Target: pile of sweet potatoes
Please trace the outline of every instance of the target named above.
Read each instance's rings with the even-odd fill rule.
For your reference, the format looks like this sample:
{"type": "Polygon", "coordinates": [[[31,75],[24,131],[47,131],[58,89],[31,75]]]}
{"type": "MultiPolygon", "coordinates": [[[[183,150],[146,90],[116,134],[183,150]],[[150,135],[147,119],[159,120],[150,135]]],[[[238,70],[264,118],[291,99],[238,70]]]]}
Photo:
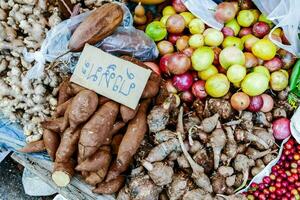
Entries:
{"type": "MultiPolygon", "coordinates": [[[[148,130],[147,123],[147,113],[152,98],[156,96],[158,92],[160,84],[160,77],[152,72],[141,97],[140,102],[136,109],[132,109],[99,95],[92,91],[72,83],[67,79],[61,84],[58,96],[58,104],[55,115],[42,123],[44,130],[43,140],[29,144],[19,151],[24,152],[37,152],[46,150],[54,162],[52,177],[53,181],[59,186],[63,187],[69,184],[73,175],[78,172],[87,183],[96,187],[92,192],[104,194],[111,194],[117,192],[124,185],[125,181],[124,173],[129,167],[144,137],[148,130]]],[[[126,56],[121,58],[131,61],[142,67],[147,67],[137,60],[126,56]]]]}

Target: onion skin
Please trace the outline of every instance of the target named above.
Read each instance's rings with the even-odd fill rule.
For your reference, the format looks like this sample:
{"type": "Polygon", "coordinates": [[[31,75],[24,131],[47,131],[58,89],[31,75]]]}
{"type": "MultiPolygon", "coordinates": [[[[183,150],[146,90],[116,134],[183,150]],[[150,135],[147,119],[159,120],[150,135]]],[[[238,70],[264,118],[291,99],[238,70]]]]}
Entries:
{"type": "Polygon", "coordinates": [[[159,67],[162,73],[169,74],[168,67],[168,65],[171,54],[166,54],[168,55],[163,55],[165,56],[161,57],[159,65],[159,67]]]}
{"type": "Polygon", "coordinates": [[[262,94],[261,96],[263,99],[263,107],[262,105],[261,111],[265,113],[270,112],[272,110],[273,110],[274,105],[274,101],[272,97],[270,95],[266,94],[262,94]]]}
{"type": "Polygon", "coordinates": [[[255,97],[250,97],[250,104],[248,108],[249,111],[254,112],[259,112],[263,106],[263,100],[261,96],[253,96],[255,97]]]}
{"type": "Polygon", "coordinates": [[[152,62],[144,62],[144,64],[148,66],[151,70],[155,72],[156,74],[161,75],[160,69],[158,65],[156,63],[152,62]]]}
{"type": "Polygon", "coordinates": [[[194,83],[192,86],[192,92],[195,97],[201,99],[205,99],[207,96],[207,94],[205,90],[205,81],[201,80],[199,80],[195,82],[194,83]]]}
{"type": "Polygon", "coordinates": [[[192,93],[190,93],[192,92],[188,90],[183,92],[182,92],[180,96],[181,100],[184,102],[188,103],[192,103],[194,101],[194,97],[192,93]]]}
{"type": "Polygon", "coordinates": [[[279,140],[283,140],[291,135],[290,124],[290,120],[286,118],[280,118],[276,120],[272,123],[273,136],[274,134],[275,139],[279,140]]]}
{"type": "Polygon", "coordinates": [[[172,5],[176,11],[177,13],[178,11],[178,13],[187,11],[187,9],[183,3],[182,0],[173,0],[172,3],[172,5]]]}

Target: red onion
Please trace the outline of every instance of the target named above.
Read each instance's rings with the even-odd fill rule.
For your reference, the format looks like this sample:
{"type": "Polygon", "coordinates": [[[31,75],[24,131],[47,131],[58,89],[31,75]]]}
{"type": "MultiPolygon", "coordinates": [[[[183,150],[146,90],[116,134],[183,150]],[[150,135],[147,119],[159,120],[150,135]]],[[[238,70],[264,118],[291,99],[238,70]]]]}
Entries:
{"type": "Polygon", "coordinates": [[[274,105],[274,101],[272,97],[270,95],[266,94],[262,94],[261,96],[263,100],[263,105],[261,109],[261,111],[266,113],[271,111],[273,109],[274,105]]]}
{"type": "Polygon", "coordinates": [[[173,78],[173,85],[180,91],[186,91],[192,86],[193,82],[193,76],[189,73],[188,72],[180,75],[175,75],[173,78]]]}
{"type": "Polygon", "coordinates": [[[194,101],[194,97],[190,90],[189,90],[182,92],[180,96],[181,100],[184,102],[188,103],[192,103],[194,101]]]}
{"type": "Polygon", "coordinates": [[[282,68],[283,67],[283,63],[281,59],[277,57],[272,58],[274,59],[269,60],[264,63],[264,66],[269,69],[270,72],[273,72],[278,70],[282,68]]]}
{"type": "Polygon", "coordinates": [[[181,37],[181,35],[175,34],[169,34],[168,39],[173,45],[175,45],[177,40],[181,37]]]}
{"type": "Polygon", "coordinates": [[[190,69],[191,65],[191,61],[189,57],[186,55],[182,53],[175,53],[171,55],[168,61],[168,66],[167,64],[168,71],[172,73],[173,74],[177,75],[182,74],[186,72],[190,69]]]}
{"type": "Polygon", "coordinates": [[[201,99],[203,99],[207,97],[207,94],[205,90],[205,81],[201,80],[199,80],[195,82],[192,86],[192,92],[195,97],[201,99]]]}
{"type": "Polygon", "coordinates": [[[248,108],[249,111],[254,112],[259,112],[263,106],[263,98],[260,96],[253,96],[255,97],[250,97],[250,104],[248,108]]]}
{"type": "Polygon", "coordinates": [[[183,1],[184,0],[173,0],[172,3],[172,5],[176,11],[177,12],[183,12],[187,11],[187,9],[184,4],[183,1]]]}
{"type": "Polygon", "coordinates": [[[276,120],[272,123],[272,128],[274,137],[278,140],[283,140],[291,135],[290,126],[290,120],[286,118],[280,118],[276,120]]]}
{"type": "Polygon", "coordinates": [[[144,62],[145,66],[146,65],[153,71],[157,74],[160,75],[161,74],[159,66],[155,63],[153,62],[144,62]]]}
{"type": "Polygon", "coordinates": [[[171,54],[167,54],[167,55],[162,56],[160,60],[159,66],[162,73],[170,74],[169,73],[168,68],[168,64],[171,54]]]}

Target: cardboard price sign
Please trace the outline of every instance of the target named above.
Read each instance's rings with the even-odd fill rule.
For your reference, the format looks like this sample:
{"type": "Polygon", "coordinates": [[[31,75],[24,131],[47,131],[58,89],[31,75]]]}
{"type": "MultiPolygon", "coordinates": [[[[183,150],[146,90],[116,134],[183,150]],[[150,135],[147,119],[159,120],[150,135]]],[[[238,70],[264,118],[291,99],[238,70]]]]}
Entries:
{"type": "Polygon", "coordinates": [[[152,70],[145,69],[130,62],[119,58],[109,54],[97,48],[90,45],[86,44],[81,55],[77,64],[74,72],[71,78],[71,82],[73,82],[96,92],[97,93],[104,96],[133,109],[135,109],[138,104],[139,100],[148,80],[152,70]]]}

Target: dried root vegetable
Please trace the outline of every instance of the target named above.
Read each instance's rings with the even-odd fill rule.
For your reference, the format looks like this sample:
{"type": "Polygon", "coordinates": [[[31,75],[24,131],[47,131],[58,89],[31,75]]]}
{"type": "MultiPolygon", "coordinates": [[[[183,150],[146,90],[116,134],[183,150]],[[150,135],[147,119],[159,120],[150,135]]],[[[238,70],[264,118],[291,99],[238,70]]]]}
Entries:
{"type": "Polygon", "coordinates": [[[59,117],[64,116],[64,114],[66,111],[68,107],[71,103],[73,99],[74,98],[71,98],[69,99],[65,102],[57,106],[56,111],[54,115],[54,117],[59,117]]]}
{"type": "Polygon", "coordinates": [[[101,167],[106,161],[110,159],[110,147],[108,146],[104,146],[100,147],[98,151],[97,151],[90,157],[78,164],[75,169],[78,171],[98,171],[101,167]]]}
{"type": "Polygon", "coordinates": [[[120,5],[113,3],[109,3],[104,5],[97,9],[82,22],[76,29],[72,35],[69,42],[69,49],[72,51],[80,51],[84,46],[87,43],[92,45],[112,34],[122,21],[123,17],[123,11],[120,5]]]}
{"type": "Polygon", "coordinates": [[[123,135],[122,134],[118,134],[114,136],[111,143],[112,151],[113,154],[116,155],[117,155],[118,151],[119,151],[119,147],[123,138],[123,135]]]}
{"type": "Polygon", "coordinates": [[[19,152],[26,153],[31,153],[40,152],[46,150],[46,148],[43,140],[40,140],[38,141],[26,144],[27,145],[22,148],[18,150],[19,152]]]}
{"type": "Polygon", "coordinates": [[[79,150],[79,156],[83,159],[87,158],[97,151],[98,148],[108,140],[112,140],[111,139],[112,136],[110,134],[119,111],[119,104],[118,104],[114,102],[110,101],[101,106],[94,114],[86,124],[82,128],[78,146],[79,150]]]}
{"type": "Polygon", "coordinates": [[[183,109],[181,106],[178,118],[177,134],[179,142],[184,155],[185,155],[190,164],[193,171],[192,176],[193,179],[196,185],[204,190],[208,192],[212,192],[212,187],[210,183],[210,181],[206,174],[204,172],[204,168],[196,163],[192,158],[187,151],[183,142],[182,136],[183,132],[183,109]]]}
{"type": "Polygon", "coordinates": [[[192,188],[194,187],[192,182],[189,178],[188,175],[182,172],[179,172],[174,174],[172,183],[168,186],[167,190],[167,194],[170,200],[178,200],[182,198],[184,194],[192,188]]]}
{"type": "Polygon", "coordinates": [[[268,149],[264,151],[262,151],[262,152],[253,148],[249,147],[245,153],[245,155],[246,155],[251,159],[256,160],[265,156],[273,152],[274,154],[276,151],[277,150],[273,151],[270,149],[268,149]]]}
{"type": "Polygon", "coordinates": [[[109,100],[110,102],[110,99],[106,97],[102,96],[100,96],[98,100],[98,105],[100,105],[100,106],[108,102],[109,100]]]}
{"type": "Polygon", "coordinates": [[[82,90],[74,97],[70,105],[69,118],[70,127],[74,129],[77,126],[82,123],[88,120],[91,115],[96,111],[98,104],[98,97],[96,93],[92,91],[88,90],[82,90]]]}
{"type": "Polygon", "coordinates": [[[263,140],[257,136],[251,133],[246,130],[240,129],[236,129],[235,132],[235,137],[237,141],[249,142],[253,142],[256,146],[263,147],[261,148],[265,149],[269,148],[269,145],[263,140]]]}
{"type": "Polygon", "coordinates": [[[140,105],[139,109],[134,119],[131,120],[128,125],[127,130],[121,142],[116,160],[112,166],[107,176],[107,181],[111,180],[115,178],[123,172],[127,170],[129,165],[132,160],[133,156],[137,151],[147,131],[147,110],[150,103],[150,99],[146,100],[144,100],[140,105]]]}
{"type": "Polygon", "coordinates": [[[172,139],[176,138],[176,133],[173,132],[169,130],[161,130],[163,131],[156,132],[154,136],[154,143],[156,144],[160,144],[169,140],[172,139]]]}
{"type": "Polygon", "coordinates": [[[222,149],[225,147],[226,141],[226,136],[222,128],[216,128],[212,133],[210,137],[210,145],[213,149],[214,156],[214,168],[217,169],[218,169],[222,149]]]}
{"type": "Polygon", "coordinates": [[[199,189],[194,189],[189,191],[185,193],[182,199],[183,200],[194,200],[198,199],[213,200],[213,198],[210,194],[206,192],[201,189],[197,188],[199,189]]]}
{"type": "Polygon", "coordinates": [[[214,113],[218,113],[222,119],[229,119],[233,117],[233,108],[231,106],[230,102],[224,99],[209,99],[208,102],[208,107],[210,111],[210,112],[214,113]]]}
{"type": "Polygon", "coordinates": [[[111,194],[115,193],[121,189],[124,184],[125,180],[125,177],[123,176],[119,176],[114,179],[110,181],[101,183],[94,189],[92,190],[94,193],[105,194],[111,194]]]}
{"type": "Polygon", "coordinates": [[[148,174],[156,185],[161,186],[167,185],[168,184],[172,182],[172,178],[174,173],[173,168],[169,166],[162,162],[156,162],[152,164],[149,162],[145,161],[141,164],[148,170],[148,174]]]}
{"type": "Polygon", "coordinates": [[[151,110],[147,118],[147,120],[150,132],[156,132],[161,131],[165,129],[167,124],[169,120],[169,113],[172,106],[173,103],[174,105],[175,97],[173,96],[171,96],[167,98],[162,105],[156,106],[151,110]]]}
{"type": "Polygon", "coordinates": [[[60,187],[64,187],[68,185],[70,183],[71,179],[75,172],[74,170],[74,166],[72,162],[71,161],[68,161],[64,162],[56,162],[54,163],[54,167],[52,175],[52,180],[54,181],[56,185],[60,187]]]}
{"type": "Polygon", "coordinates": [[[60,105],[64,103],[70,98],[71,98],[71,96],[68,92],[69,82],[69,78],[66,79],[61,83],[59,87],[58,98],[58,103],[56,104],[60,105]]]}
{"type": "Polygon", "coordinates": [[[261,150],[271,148],[275,143],[275,138],[274,138],[272,129],[267,129],[269,130],[262,128],[254,127],[254,129],[253,134],[259,138],[267,144],[267,148],[264,147],[266,146],[263,146],[259,143],[256,144],[257,147],[261,150]]]}
{"type": "Polygon", "coordinates": [[[225,155],[226,154],[228,158],[227,164],[229,164],[232,159],[236,156],[237,152],[237,147],[238,149],[237,142],[235,140],[234,136],[234,132],[232,128],[230,127],[225,127],[226,134],[227,136],[227,140],[226,145],[224,151],[225,155]]]}
{"type": "Polygon", "coordinates": [[[44,128],[43,137],[43,141],[46,149],[49,155],[52,159],[53,160],[55,160],[55,155],[57,150],[60,143],[60,138],[59,134],[56,133],[52,131],[45,129],[44,128]]]}

